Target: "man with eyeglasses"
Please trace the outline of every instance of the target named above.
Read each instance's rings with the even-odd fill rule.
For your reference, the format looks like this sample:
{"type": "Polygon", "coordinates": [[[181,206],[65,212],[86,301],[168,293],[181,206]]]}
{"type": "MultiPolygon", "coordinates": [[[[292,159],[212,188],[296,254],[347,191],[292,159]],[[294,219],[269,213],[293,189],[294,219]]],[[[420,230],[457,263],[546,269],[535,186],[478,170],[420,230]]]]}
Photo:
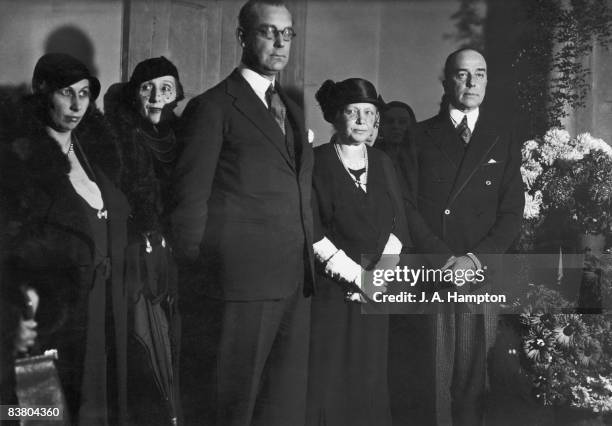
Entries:
{"type": "MultiPolygon", "coordinates": [[[[405,146],[400,154],[399,168],[405,184],[405,198],[409,227],[416,250],[426,255],[433,268],[448,269],[467,277],[480,269],[485,271],[485,284],[456,282],[448,291],[463,294],[480,293],[494,289],[490,272],[496,255],[506,253],[518,235],[523,212],[524,198],[520,169],[521,159],[520,142],[512,136],[509,124],[496,120],[480,108],[485,96],[488,78],[486,61],[478,51],[465,48],[448,55],[444,69],[444,98],[439,114],[409,129],[405,146]]],[[[421,364],[417,371],[430,373],[421,377],[421,387],[435,391],[428,400],[429,410],[426,419],[437,425],[463,425],[476,426],[482,424],[486,381],[487,355],[496,334],[496,306],[486,303],[478,307],[453,303],[440,303],[438,314],[413,319],[417,330],[426,328],[430,337],[430,352],[414,361],[421,364]]],[[[423,389],[418,389],[418,397],[423,402],[423,389]]]]}
{"type": "Polygon", "coordinates": [[[187,424],[246,425],[284,426],[304,424],[309,340],[310,296],[313,292],[311,185],[313,154],[307,138],[302,109],[287,97],[278,83],[278,74],[288,63],[292,41],[295,36],[290,13],[282,1],[250,0],[240,10],[237,37],[242,49],[241,65],[218,85],[192,100],[185,109],[180,137],[185,147],[177,165],[175,191],[178,204],[172,217],[176,251],[185,264],[190,264],[198,278],[182,283],[181,298],[184,302],[183,390],[187,424]],[[215,407],[204,408],[207,402],[215,407]]]}

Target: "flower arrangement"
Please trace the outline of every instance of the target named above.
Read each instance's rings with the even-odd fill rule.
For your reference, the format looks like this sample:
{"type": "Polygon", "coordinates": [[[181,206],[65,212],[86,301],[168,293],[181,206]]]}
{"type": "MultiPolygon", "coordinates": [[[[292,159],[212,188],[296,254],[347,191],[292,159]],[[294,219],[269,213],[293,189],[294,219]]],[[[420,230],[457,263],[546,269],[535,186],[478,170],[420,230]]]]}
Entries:
{"type": "Polygon", "coordinates": [[[569,313],[569,304],[557,291],[541,286],[530,285],[524,303],[524,312],[520,317],[522,328],[522,361],[525,371],[532,383],[536,399],[544,405],[577,407],[600,413],[612,412],[612,316],[569,313]]]}
{"type": "Polygon", "coordinates": [[[602,140],[593,137],[587,133],[580,134],[575,138],[571,138],[568,132],[562,129],[552,128],[542,138],[526,141],[522,149],[522,162],[521,171],[526,190],[525,194],[526,200],[524,214],[525,219],[539,219],[549,211],[563,211],[583,233],[598,234],[608,231],[612,222],[612,148],[602,140]]]}

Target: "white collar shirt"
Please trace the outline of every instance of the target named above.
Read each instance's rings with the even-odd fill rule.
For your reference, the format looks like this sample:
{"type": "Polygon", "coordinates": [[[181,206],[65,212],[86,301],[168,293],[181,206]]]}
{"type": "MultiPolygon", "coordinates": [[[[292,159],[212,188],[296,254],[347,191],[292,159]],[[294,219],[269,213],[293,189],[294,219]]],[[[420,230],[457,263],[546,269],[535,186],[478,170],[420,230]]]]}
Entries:
{"type": "Polygon", "coordinates": [[[452,106],[449,106],[449,113],[454,127],[456,128],[462,121],[464,116],[467,116],[467,123],[471,133],[473,133],[477,120],[479,116],[479,108],[466,112],[464,112],[452,106]]]}
{"type": "Polygon", "coordinates": [[[246,67],[245,65],[241,64],[238,69],[242,77],[246,80],[260,100],[261,100],[268,109],[268,105],[266,99],[266,92],[270,86],[274,84],[275,80],[274,78],[271,80],[246,67]]]}

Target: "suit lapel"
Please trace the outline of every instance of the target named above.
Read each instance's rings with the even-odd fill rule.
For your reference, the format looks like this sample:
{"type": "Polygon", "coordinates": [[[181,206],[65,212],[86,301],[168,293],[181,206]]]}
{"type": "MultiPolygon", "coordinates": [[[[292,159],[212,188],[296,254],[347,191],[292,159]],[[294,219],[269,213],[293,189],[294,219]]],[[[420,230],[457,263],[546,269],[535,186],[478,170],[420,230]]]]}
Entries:
{"type": "Polygon", "coordinates": [[[431,138],[434,144],[438,147],[442,154],[455,169],[458,170],[461,164],[462,158],[464,154],[463,148],[457,140],[457,136],[449,119],[441,114],[437,116],[437,117],[427,131],[431,138]]]}
{"type": "MultiPolygon", "coordinates": [[[[287,109],[288,115],[290,122],[295,124],[294,135],[296,150],[296,162],[303,162],[303,154],[307,141],[305,137],[306,133],[303,112],[290,98],[288,98],[284,91],[280,86],[278,92],[287,109]]],[[[301,164],[298,164],[298,170],[302,170],[301,164]]]]}
{"type": "Polygon", "coordinates": [[[499,139],[493,128],[480,118],[477,122],[472,136],[462,162],[450,196],[450,203],[454,200],[467,184],[474,174],[486,159],[485,158],[498,141],[499,139]]]}
{"type": "Polygon", "coordinates": [[[244,78],[243,78],[236,69],[229,77],[227,85],[227,90],[228,94],[235,98],[234,105],[244,116],[247,119],[263,133],[266,138],[274,145],[292,168],[294,168],[293,162],[288,154],[285,143],[285,136],[272,116],[244,78]]]}

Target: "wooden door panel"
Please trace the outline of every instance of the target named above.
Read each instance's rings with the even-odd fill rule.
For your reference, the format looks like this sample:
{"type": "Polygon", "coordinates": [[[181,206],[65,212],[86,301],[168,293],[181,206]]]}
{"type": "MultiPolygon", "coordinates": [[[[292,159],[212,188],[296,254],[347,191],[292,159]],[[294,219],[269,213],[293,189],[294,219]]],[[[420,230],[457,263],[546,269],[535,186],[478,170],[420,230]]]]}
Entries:
{"type": "Polygon", "coordinates": [[[136,64],[145,59],[162,55],[167,55],[168,16],[170,11],[170,1],[132,0],[126,0],[124,11],[124,22],[122,70],[122,76],[124,80],[128,79],[136,64]]]}
{"type": "Polygon", "coordinates": [[[170,20],[168,39],[168,58],[173,61],[179,70],[186,97],[190,98],[202,92],[206,85],[205,77],[209,73],[208,64],[216,65],[214,62],[215,58],[210,47],[209,35],[210,21],[211,8],[204,5],[187,2],[171,1],[170,20]]]}
{"type": "MultiPolygon", "coordinates": [[[[219,20],[219,1],[213,0],[126,0],[126,6],[124,10],[124,48],[122,77],[125,82],[138,62],[151,57],[165,56],[177,66],[187,100],[212,86],[213,82],[218,80],[219,72],[219,50],[218,46],[219,20]]],[[[184,100],[179,107],[179,113],[187,102],[184,100]]]]}
{"type": "MultiPolygon", "coordinates": [[[[124,9],[122,66],[122,81],[128,80],[136,64],[145,59],[164,55],[177,66],[184,89],[187,100],[215,85],[228,75],[240,63],[241,49],[236,38],[237,16],[245,0],[125,0],[124,9]]],[[[293,98],[302,102],[306,0],[291,0],[286,3],[294,16],[294,26],[299,34],[292,47],[292,58],[286,70],[280,75],[280,81],[293,98]]],[[[179,114],[187,101],[183,101],[179,107],[179,114]]]]}

